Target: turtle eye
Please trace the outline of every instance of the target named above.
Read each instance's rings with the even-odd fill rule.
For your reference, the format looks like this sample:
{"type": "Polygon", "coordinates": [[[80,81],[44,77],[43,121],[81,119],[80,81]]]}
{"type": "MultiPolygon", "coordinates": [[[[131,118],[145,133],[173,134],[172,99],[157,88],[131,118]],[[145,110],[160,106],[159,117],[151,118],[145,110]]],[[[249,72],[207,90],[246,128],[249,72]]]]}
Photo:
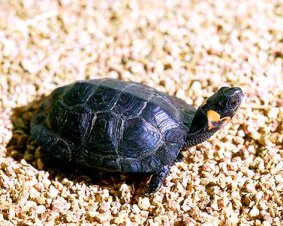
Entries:
{"type": "Polygon", "coordinates": [[[229,110],[234,110],[238,105],[240,100],[238,96],[236,95],[232,97],[228,100],[227,106],[229,110]]]}

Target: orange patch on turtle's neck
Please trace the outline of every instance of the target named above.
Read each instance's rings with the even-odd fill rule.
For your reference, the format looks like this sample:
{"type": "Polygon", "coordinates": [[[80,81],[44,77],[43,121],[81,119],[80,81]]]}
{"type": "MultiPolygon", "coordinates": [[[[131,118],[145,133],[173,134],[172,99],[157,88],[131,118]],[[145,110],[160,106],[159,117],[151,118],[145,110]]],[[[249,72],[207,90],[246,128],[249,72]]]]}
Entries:
{"type": "Polygon", "coordinates": [[[219,128],[222,127],[231,121],[231,117],[227,116],[228,117],[221,118],[220,113],[219,115],[216,111],[210,110],[207,112],[208,124],[208,129],[210,130],[215,128],[219,128]]]}
{"type": "Polygon", "coordinates": [[[210,110],[208,110],[207,115],[208,121],[210,121],[217,122],[221,120],[220,113],[219,115],[216,111],[210,110]]]}

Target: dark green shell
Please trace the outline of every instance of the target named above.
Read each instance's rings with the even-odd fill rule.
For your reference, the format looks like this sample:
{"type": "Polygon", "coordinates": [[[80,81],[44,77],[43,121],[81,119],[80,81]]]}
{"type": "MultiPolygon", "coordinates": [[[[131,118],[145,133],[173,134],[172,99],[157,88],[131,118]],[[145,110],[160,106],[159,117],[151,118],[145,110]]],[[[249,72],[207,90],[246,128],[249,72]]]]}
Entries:
{"type": "Polygon", "coordinates": [[[56,89],[47,97],[31,122],[31,133],[40,145],[45,155],[50,159],[58,160],[70,164],[77,164],[109,171],[126,172],[154,172],[166,165],[173,163],[181,149],[185,144],[186,137],[195,112],[194,108],[181,100],[170,96],[144,85],[132,82],[128,82],[112,79],[96,79],[76,82],[56,89]]]}

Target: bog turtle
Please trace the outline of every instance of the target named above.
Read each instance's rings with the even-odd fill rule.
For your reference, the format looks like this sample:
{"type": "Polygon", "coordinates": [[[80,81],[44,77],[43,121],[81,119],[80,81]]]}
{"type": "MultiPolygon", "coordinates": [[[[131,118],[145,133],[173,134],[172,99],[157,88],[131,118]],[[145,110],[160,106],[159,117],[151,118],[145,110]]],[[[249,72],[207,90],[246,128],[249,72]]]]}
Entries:
{"type": "Polygon", "coordinates": [[[56,89],[44,100],[41,106],[31,121],[31,134],[39,144],[45,157],[51,161],[58,161],[70,165],[80,165],[104,171],[125,173],[132,172],[147,173],[152,174],[148,188],[148,193],[155,193],[162,185],[164,180],[168,174],[171,165],[183,156],[180,151],[184,147],[191,147],[204,141],[212,136],[217,130],[230,121],[239,107],[243,96],[241,89],[237,87],[223,87],[205,101],[197,110],[180,99],[168,95],[145,85],[113,79],[96,79],[79,81],[56,89]]]}

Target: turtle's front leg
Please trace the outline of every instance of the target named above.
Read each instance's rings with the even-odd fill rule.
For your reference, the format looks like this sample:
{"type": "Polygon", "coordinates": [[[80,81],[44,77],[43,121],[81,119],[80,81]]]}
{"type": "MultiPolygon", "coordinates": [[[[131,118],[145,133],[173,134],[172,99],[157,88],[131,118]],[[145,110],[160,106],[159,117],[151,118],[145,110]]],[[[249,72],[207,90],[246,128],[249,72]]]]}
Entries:
{"type": "Polygon", "coordinates": [[[151,178],[149,183],[148,194],[152,194],[159,190],[160,188],[163,184],[163,182],[169,173],[170,169],[171,168],[167,165],[163,167],[158,171],[153,174],[151,178]]]}

